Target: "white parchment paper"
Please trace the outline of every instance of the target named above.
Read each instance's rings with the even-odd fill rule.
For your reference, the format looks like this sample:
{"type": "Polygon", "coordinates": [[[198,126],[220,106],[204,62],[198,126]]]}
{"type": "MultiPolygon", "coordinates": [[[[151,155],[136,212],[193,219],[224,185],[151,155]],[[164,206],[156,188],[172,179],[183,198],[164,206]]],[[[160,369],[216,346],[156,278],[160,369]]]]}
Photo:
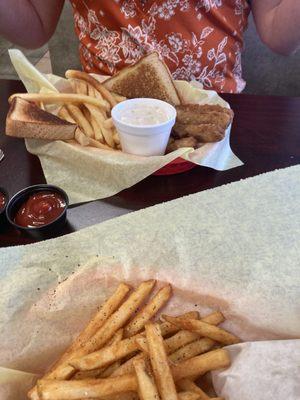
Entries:
{"type": "MultiPolygon", "coordinates": [[[[0,400],[24,399],[25,395],[17,397],[16,389],[24,393],[31,384],[33,374],[40,374],[53,362],[85,324],[97,307],[114,289],[121,279],[134,284],[144,279],[155,278],[160,282],[171,282],[174,288],[174,295],[167,311],[174,314],[189,309],[200,310],[203,315],[211,309],[220,309],[227,319],[224,326],[248,342],[264,340],[267,346],[273,346],[268,350],[263,343],[264,359],[254,345],[242,345],[231,369],[214,376],[215,387],[219,395],[225,393],[228,399],[263,399],[261,389],[268,378],[273,381],[272,400],[282,400],[282,390],[290,394],[299,378],[293,374],[298,368],[297,358],[287,356],[292,352],[299,355],[300,319],[299,272],[300,212],[299,207],[300,185],[300,165],[199,193],[113,219],[60,238],[26,246],[0,249],[0,366],[7,369],[0,371],[0,383],[6,378],[6,384],[0,385],[0,400]],[[269,350],[286,356],[268,358],[269,350]],[[245,365],[243,369],[235,367],[241,356],[245,365]],[[247,366],[252,378],[244,376],[247,366]],[[282,380],[286,370],[290,379],[282,380]],[[253,385],[250,393],[244,386],[249,388],[249,381],[253,385]],[[263,381],[261,377],[262,367],[265,372],[263,381]],[[260,368],[252,368],[256,361],[260,368]]],[[[298,400],[297,393],[285,398],[298,400]]]]}
{"type": "MultiPolygon", "coordinates": [[[[189,148],[180,149],[164,156],[148,157],[139,157],[120,152],[105,150],[57,141],[51,141],[26,139],[26,147],[29,152],[39,157],[47,182],[62,187],[69,195],[71,204],[81,202],[109,197],[137,183],[179,157],[183,158],[196,164],[219,170],[226,170],[243,165],[242,161],[235,156],[230,147],[230,134],[231,126],[226,131],[225,137],[221,142],[207,144],[196,150],[189,148]]],[[[11,49],[9,53],[13,64],[20,78],[23,82],[28,92],[38,92],[42,90],[70,91],[70,87],[67,83],[66,79],[49,74],[42,74],[33,66],[19,50],[11,49]]],[[[175,81],[177,89],[186,103],[213,104],[218,104],[224,107],[231,107],[216,92],[203,90],[201,85],[195,82],[191,84],[184,81],[175,81]]]]}

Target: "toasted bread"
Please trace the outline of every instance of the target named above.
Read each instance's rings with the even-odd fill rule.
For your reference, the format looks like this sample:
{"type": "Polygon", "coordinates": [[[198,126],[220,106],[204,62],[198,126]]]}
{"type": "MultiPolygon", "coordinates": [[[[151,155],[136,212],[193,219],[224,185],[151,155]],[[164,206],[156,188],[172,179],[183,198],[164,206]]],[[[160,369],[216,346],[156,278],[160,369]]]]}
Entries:
{"type": "Polygon", "coordinates": [[[17,97],[12,101],[6,120],[6,135],[23,138],[37,138],[51,140],[66,140],[73,139],[77,125],[66,121],[48,112],[41,109],[35,104],[17,97]]]}
{"type": "Polygon", "coordinates": [[[123,69],[112,77],[104,82],[104,86],[109,90],[128,98],[146,98],[146,97],[159,99],[167,102],[173,105],[179,105],[181,102],[178,94],[174,85],[170,71],[163,61],[160,60],[158,54],[154,52],[143,57],[136,63],[123,69]]]}

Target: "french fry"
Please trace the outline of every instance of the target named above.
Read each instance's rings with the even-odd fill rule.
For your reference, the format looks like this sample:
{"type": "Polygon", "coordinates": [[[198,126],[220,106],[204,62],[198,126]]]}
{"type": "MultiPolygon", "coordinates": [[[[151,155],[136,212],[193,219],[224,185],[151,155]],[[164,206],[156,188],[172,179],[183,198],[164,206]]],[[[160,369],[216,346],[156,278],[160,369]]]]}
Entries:
{"type": "Polygon", "coordinates": [[[101,368],[92,370],[84,371],[79,371],[74,374],[71,379],[74,380],[81,380],[85,379],[96,378],[94,379],[101,377],[101,374],[105,372],[106,369],[105,368],[101,368]]]}
{"type": "Polygon", "coordinates": [[[178,399],[181,400],[199,400],[200,398],[199,394],[195,392],[191,391],[183,391],[178,393],[178,399]]]}
{"type": "MultiPolygon", "coordinates": [[[[94,139],[95,137],[95,131],[99,130],[98,129],[97,125],[94,124],[95,121],[94,120],[92,121],[91,115],[89,111],[86,107],[82,106],[80,109],[84,117],[88,123],[91,129],[90,132],[91,136],[87,135],[89,137],[94,139]]],[[[75,107],[77,106],[72,106],[75,107]]]]}
{"type": "Polygon", "coordinates": [[[78,358],[70,361],[71,365],[75,368],[79,370],[86,370],[104,367],[135,352],[138,348],[136,341],[136,337],[131,337],[133,338],[128,338],[121,341],[105,347],[99,350],[78,358]]]}
{"type": "Polygon", "coordinates": [[[37,102],[42,102],[45,104],[79,104],[86,103],[98,107],[103,110],[106,110],[107,108],[104,102],[101,100],[90,96],[71,93],[17,93],[10,96],[8,100],[10,104],[14,98],[19,97],[24,99],[28,101],[37,102]]]}
{"type": "Polygon", "coordinates": [[[215,346],[216,342],[213,340],[209,338],[201,338],[180,348],[174,352],[169,356],[169,360],[175,363],[185,360],[206,352],[210,350],[215,346]]]}
{"type": "Polygon", "coordinates": [[[93,138],[94,134],[93,129],[88,120],[84,115],[80,108],[79,107],[72,104],[68,104],[70,105],[67,105],[67,108],[70,113],[72,117],[76,122],[84,133],[90,138],[93,138]]]}
{"type": "MultiPolygon", "coordinates": [[[[140,359],[141,360],[135,360],[133,363],[134,369],[136,374],[138,385],[138,392],[141,400],[159,400],[159,396],[157,388],[152,378],[148,373],[146,368],[146,364],[144,360],[140,359]]],[[[189,399],[182,399],[185,400],[191,400],[189,399]]],[[[195,399],[190,399],[193,400],[195,399]]]]}
{"type": "Polygon", "coordinates": [[[79,400],[89,398],[98,399],[105,396],[130,391],[137,391],[137,378],[133,375],[124,375],[116,378],[96,379],[66,381],[52,380],[39,380],[37,384],[39,397],[40,396],[41,400],[79,400]]]}
{"type": "MultiPolygon", "coordinates": [[[[224,315],[221,312],[217,311],[215,312],[213,312],[205,317],[201,318],[201,321],[206,323],[209,324],[214,325],[218,325],[223,322],[225,321],[224,315]]],[[[197,319],[196,317],[195,319],[197,319]]]]}
{"type": "Polygon", "coordinates": [[[114,126],[112,118],[111,117],[107,119],[106,119],[103,124],[105,128],[111,129],[115,127],[114,126]]]}
{"type": "MultiPolygon", "coordinates": [[[[124,283],[121,283],[111,297],[106,300],[106,301],[79,335],[67,350],[51,369],[44,377],[48,379],[68,379],[74,372],[74,368],[67,364],[65,364],[69,358],[71,358],[75,351],[81,348],[81,346],[97,332],[121,304],[130,290],[130,287],[124,283]]],[[[38,399],[37,390],[35,385],[28,393],[28,397],[33,400],[38,399]]]]}
{"type": "Polygon", "coordinates": [[[125,325],[128,320],[148,296],[152,290],[156,282],[155,280],[149,280],[141,283],[138,287],[118,309],[113,313],[96,333],[81,347],[82,354],[87,354],[94,351],[98,349],[102,346],[112,337],[114,333],[125,325]]]}
{"type": "Polygon", "coordinates": [[[93,147],[99,148],[105,150],[112,150],[112,148],[105,144],[104,144],[101,142],[91,138],[89,138],[89,145],[93,147]]]}
{"type": "Polygon", "coordinates": [[[108,367],[102,372],[97,376],[100,378],[106,378],[111,376],[113,372],[117,370],[120,366],[120,361],[118,361],[112,364],[108,367]]]}
{"type": "MultiPolygon", "coordinates": [[[[132,391],[129,391],[121,393],[105,396],[100,399],[102,400],[139,400],[139,397],[137,392],[132,391]]],[[[87,399],[90,400],[94,400],[92,399],[87,399]]]]}
{"type": "Polygon", "coordinates": [[[198,399],[201,400],[211,400],[211,398],[199,387],[192,381],[186,378],[177,382],[176,385],[180,390],[187,391],[191,391],[198,394],[198,399]]]}
{"type": "MultiPolygon", "coordinates": [[[[160,329],[162,336],[165,336],[173,334],[179,331],[181,329],[176,326],[166,321],[164,321],[159,325],[160,327],[160,329]]],[[[189,319],[190,318],[195,319],[199,318],[199,313],[196,311],[190,311],[192,312],[188,312],[180,316],[183,318],[189,319]]]]}
{"type": "MultiPolygon", "coordinates": [[[[169,345],[168,341],[174,338],[174,336],[184,333],[185,338],[183,339],[188,339],[188,336],[185,336],[185,333],[190,331],[181,331],[177,333],[177,334],[170,338],[165,340],[164,343],[167,354],[170,354],[173,349],[175,351],[169,356],[169,360],[175,363],[179,362],[211,350],[215,346],[216,342],[208,338],[202,338],[187,344],[181,347],[181,339],[174,341],[169,345]]],[[[141,337],[136,339],[137,344],[140,350],[149,356],[149,348],[147,343],[146,338],[141,337]]]]}
{"type": "Polygon", "coordinates": [[[106,128],[105,129],[104,125],[101,125],[101,127],[102,133],[104,137],[107,144],[112,148],[114,148],[115,144],[113,138],[113,134],[112,129],[106,128]]]}
{"type": "Polygon", "coordinates": [[[200,320],[195,320],[191,319],[177,318],[167,316],[163,317],[169,322],[174,324],[182,329],[190,330],[195,332],[202,336],[210,338],[224,344],[228,345],[238,343],[240,342],[240,339],[232,334],[218,327],[209,324],[200,320]]]}
{"type": "Polygon", "coordinates": [[[120,328],[113,336],[110,342],[108,342],[108,345],[112,345],[118,343],[122,340],[124,333],[124,329],[122,328],[120,328]]]}
{"type": "Polygon", "coordinates": [[[144,327],[147,322],[166,304],[169,299],[171,295],[172,291],[171,285],[167,285],[160,289],[153,297],[144,307],[129,323],[124,330],[124,337],[130,337],[141,331],[144,327]]]}
{"type": "Polygon", "coordinates": [[[158,325],[151,323],[147,323],[145,327],[146,336],[149,349],[150,360],[155,380],[160,396],[162,400],[178,400],[177,395],[175,384],[173,378],[168,362],[167,355],[165,350],[162,336],[158,325]]]}
{"type": "Polygon", "coordinates": [[[80,145],[84,146],[88,146],[90,143],[90,139],[79,129],[81,128],[77,128],[75,131],[75,136],[74,134],[75,139],[80,145]]]}
{"type": "Polygon", "coordinates": [[[129,374],[134,373],[134,364],[133,366],[134,361],[142,359],[146,361],[147,359],[147,355],[143,353],[138,353],[138,354],[128,360],[124,363],[116,370],[111,374],[111,377],[114,377],[126,374],[129,374]]]}
{"type": "Polygon", "coordinates": [[[119,146],[120,144],[120,138],[118,133],[114,128],[113,133],[113,139],[116,145],[119,146]]]}
{"type": "Polygon", "coordinates": [[[100,124],[97,119],[94,115],[90,113],[90,122],[93,128],[94,134],[95,139],[99,141],[101,141],[101,143],[104,143],[104,137],[102,133],[102,129],[100,124]]]}
{"type": "MultiPolygon", "coordinates": [[[[165,347],[168,354],[172,353],[184,346],[199,339],[200,334],[185,330],[181,330],[174,335],[169,338],[165,340],[165,347]]],[[[219,312],[214,312],[201,319],[202,321],[216,325],[224,321],[224,316],[219,312]]]]}
{"type": "Polygon", "coordinates": [[[189,359],[181,362],[179,364],[172,366],[172,374],[175,381],[185,378],[200,376],[204,374],[209,371],[229,367],[230,363],[229,353],[223,349],[217,349],[189,359]]]}
{"type": "Polygon", "coordinates": [[[112,95],[118,103],[119,103],[126,100],[127,98],[116,93],[112,92],[111,93],[112,95]]]}
{"type": "Polygon", "coordinates": [[[79,79],[83,80],[93,86],[103,97],[105,99],[108,101],[111,107],[114,107],[117,103],[115,99],[112,95],[98,80],[94,78],[90,75],[89,74],[82,71],[72,70],[68,70],[65,74],[66,78],[71,79],[79,79]]]}
{"type": "Polygon", "coordinates": [[[74,119],[73,119],[65,106],[62,106],[59,111],[58,114],[59,117],[71,123],[76,123],[74,119]]]}
{"type": "Polygon", "coordinates": [[[147,355],[149,355],[149,349],[147,341],[148,340],[144,337],[139,337],[135,339],[137,345],[140,351],[144,352],[147,355]]]}

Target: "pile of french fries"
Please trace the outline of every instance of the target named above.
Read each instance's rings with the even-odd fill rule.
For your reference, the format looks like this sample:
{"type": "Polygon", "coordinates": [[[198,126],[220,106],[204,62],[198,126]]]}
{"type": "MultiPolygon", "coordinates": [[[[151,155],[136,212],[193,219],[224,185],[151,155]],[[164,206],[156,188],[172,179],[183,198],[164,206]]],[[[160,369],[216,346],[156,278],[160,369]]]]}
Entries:
{"type": "Polygon", "coordinates": [[[68,70],[65,74],[71,85],[74,93],[20,93],[12,95],[9,100],[10,101],[17,96],[37,103],[44,110],[46,104],[56,104],[61,106],[58,112],[59,117],[71,123],[77,124],[78,128],[75,133],[75,140],[83,146],[90,146],[108,150],[121,150],[121,146],[119,136],[111,118],[111,109],[120,102],[126,100],[126,98],[108,90],[96,79],[87,73],[76,70],[68,70]]]}
{"type": "Polygon", "coordinates": [[[202,318],[197,311],[191,311],[179,316],[162,315],[159,320],[153,321],[156,315],[170,299],[172,294],[171,284],[161,288],[148,300],[156,284],[155,280],[148,280],[140,284],[136,289],[132,289],[126,283],[121,283],[115,292],[102,306],[93,318],[56,363],[37,383],[28,393],[29,400],[76,400],[87,399],[124,400],[204,400],[212,399],[194,382],[201,376],[210,371],[230,366],[229,354],[222,346],[240,342],[239,338],[217,326],[225,320],[221,312],[214,312],[202,318]]]}

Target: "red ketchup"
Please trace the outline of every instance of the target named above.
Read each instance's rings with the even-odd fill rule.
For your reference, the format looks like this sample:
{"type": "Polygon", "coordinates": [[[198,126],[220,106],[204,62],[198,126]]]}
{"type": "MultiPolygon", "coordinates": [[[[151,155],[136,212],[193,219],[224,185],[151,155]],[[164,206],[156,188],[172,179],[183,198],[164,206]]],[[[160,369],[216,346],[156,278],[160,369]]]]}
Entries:
{"type": "Polygon", "coordinates": [[[64,210],[66,206],[66,202],[61,195],[55,192],[46,191],[42,191],[34,194],[29,197],[22,205],[17,212],[15,216],[14,222],[20,226],[25,227],[37,227],[42,226],[48,224],[53,221],[61,215],[64,210]]]}
{"type": "Polygon", "coordinates": [[[0,210],[4,208],[6,203],[6,198],[4,194],[0,192],[0,210]]]}

